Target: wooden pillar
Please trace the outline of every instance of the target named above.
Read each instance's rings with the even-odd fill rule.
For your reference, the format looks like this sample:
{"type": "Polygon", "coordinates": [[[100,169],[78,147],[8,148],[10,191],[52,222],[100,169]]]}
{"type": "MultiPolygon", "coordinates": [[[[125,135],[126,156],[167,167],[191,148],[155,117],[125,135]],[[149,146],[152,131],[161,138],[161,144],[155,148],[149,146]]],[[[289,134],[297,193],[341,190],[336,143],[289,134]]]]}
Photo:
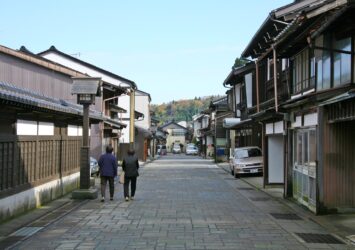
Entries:
{"type": "Polygon", "coordinates": [[[260,110],[260,106],[259,93],[259,69],[258,60],[256,60],[255,62],[256,70],[255,68],[256,72],[256,91],[257,107],[257,112],[261,111],[260,110]]]}
{"type": "Polygon", "coordinates": [[[130,149],[133,150],[134,148],[135,131],[134,127],[135,111],[135,92],[133,88],[130,93],[130,122],[129,135],[130,149]]]}
{"type": "Polygon", "coordinates": [[[273,69],[274,75],[274,93],[275,107],[275,111],[278,112],[278,97],[277,80],[277,56],[275,47],[273,47],[273,59],[274,65],[273,69]]]}
{"type": "Polygon", "coordinates": [[[84,113],[83,116],[83,144],[81,148],[80,167],[80,189],[89,189],[90,187],[90,164],[89,155],[90,151],[89,144],[89,104],[83,104],[84,113]]]}

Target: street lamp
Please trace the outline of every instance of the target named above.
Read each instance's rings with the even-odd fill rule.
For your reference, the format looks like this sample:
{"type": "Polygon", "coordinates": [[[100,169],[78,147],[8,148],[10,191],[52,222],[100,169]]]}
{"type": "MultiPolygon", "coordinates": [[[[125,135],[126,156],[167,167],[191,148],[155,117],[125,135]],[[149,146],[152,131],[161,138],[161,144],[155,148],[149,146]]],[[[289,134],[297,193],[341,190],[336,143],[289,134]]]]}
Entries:
{"type": "Polygon", "coordinates": [[[83,135],[82,146],[80,152],[80,190],[73,191],[73,198],[82,199],[93,199],[97,198],[97,190],[90,189],[90,162],[89,157],[90,157],[89,134],[89,106],[95,103],[95,96],[101,96],[101,78],[83,77],[73,77],[73,82],[71,94],[77,94],[77,103],[83,105],[83,135]]]}

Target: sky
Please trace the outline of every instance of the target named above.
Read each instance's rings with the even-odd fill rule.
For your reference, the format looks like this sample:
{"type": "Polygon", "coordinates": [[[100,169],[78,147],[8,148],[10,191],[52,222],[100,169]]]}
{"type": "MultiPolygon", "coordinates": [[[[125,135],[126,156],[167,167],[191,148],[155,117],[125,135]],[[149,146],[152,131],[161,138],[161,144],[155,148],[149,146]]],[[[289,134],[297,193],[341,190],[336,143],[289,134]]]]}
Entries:
{"type": "Polygon", "coordinates": [[[148,0],[99,0],[31,0],[13,0],[1,2],[0,29],[0,44],[13,49],[18,49],[23,45],[32,52],[38,53],[48,49],[52,45],[66,53],[135,82],[140,90],[150,93],[153,104],[166,103],[173,100],[187,99],[212,95],[224,95],[227,89],[221,85],[229,73],[236,57],[239,57],[271,10],[275,9],[292,2],[292,0],[148,0]]]}

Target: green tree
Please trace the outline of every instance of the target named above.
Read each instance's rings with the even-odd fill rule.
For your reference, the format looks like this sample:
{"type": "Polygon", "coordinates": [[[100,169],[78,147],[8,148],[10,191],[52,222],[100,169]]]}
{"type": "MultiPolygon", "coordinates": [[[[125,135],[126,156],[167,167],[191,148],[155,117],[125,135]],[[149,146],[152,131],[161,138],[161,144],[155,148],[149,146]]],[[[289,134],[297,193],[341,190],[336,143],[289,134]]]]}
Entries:
{"type": "Polygon", "coordinates": [[[245,65],[249,60],[244,59],[239,57],[238,56],[235,60],[233,67],[233,68],[237,68],[245,65]]]}

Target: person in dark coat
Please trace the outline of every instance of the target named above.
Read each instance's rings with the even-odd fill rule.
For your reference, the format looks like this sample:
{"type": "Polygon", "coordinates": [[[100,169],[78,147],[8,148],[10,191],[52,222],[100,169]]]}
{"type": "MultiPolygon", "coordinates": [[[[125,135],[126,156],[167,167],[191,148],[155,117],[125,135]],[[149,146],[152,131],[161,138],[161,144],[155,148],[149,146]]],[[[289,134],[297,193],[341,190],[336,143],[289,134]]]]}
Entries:
{"type": "Polygon", "coordinates": [[[101,187],[101,197],[102,195],[101,201],[104,202],[105,200],[105,195],[107,180],[109,183],[110,200],[113,200],[114,192],[114,179],[117,175],[117,168],[118,166],[116,157],[112,154],[113,150],[113,147],[109,144],[106,148],[106,153],[102,155],[101,156],[98,162],[99,167],[100,171],[101,187]]]}
{"type": "Polygon", "coordinates": [[[129,201],[129,197],[132,200],[134,199],[134,194],[135,196],[137,178],[139,175],[138,171],[139,167],[138,157],[134,155],[136,154],[134,150],[128,150],[128,154],[123,160],[122,164],[122,168],[125,173],[124,190],[124,196],[126,201],[129,201]],[[131,195],[129,196],[129,185],[131,182],[131,195]]]}

